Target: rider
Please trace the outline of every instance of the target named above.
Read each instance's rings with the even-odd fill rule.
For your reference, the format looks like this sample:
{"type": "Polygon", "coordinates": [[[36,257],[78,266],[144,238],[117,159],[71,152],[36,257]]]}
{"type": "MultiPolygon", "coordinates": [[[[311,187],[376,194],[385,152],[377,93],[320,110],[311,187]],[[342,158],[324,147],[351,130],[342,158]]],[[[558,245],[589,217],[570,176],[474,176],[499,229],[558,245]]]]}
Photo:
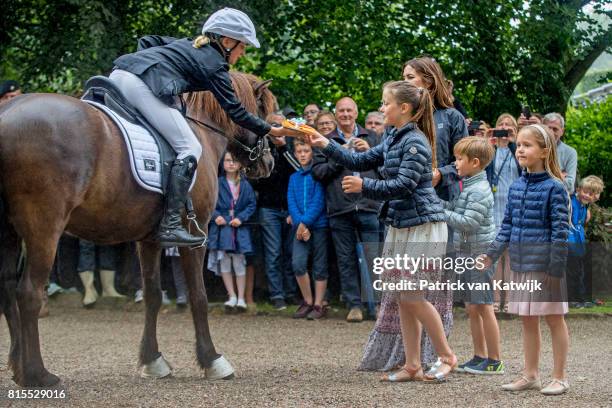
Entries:
{"type": "Polygon", "coordinates": [[[234,122],[260,136],[268,134],[278,137],[283,135],[282,128],[273,128],[264,121],[246,111],[235,95],[229,72],[229,64],[235,64],[244,53],[247,44],[259,48],[254,25],[246,13],[230,8],[224,8],[212,14],[204,24],[201,35],[194,40],[187,38],[179,39],[157,36],[148,36],[140,39],[137,52],[121,56],[114,61],[115,68],[110,77],[131,104],[158,130],[178,154],[172,168],[165,200],[165,214],[160,223],[157,238],[163,246],[188,246],[201,244],[204,238],[191,235],[182,225],[181,215],[202,149],[200,143],[175,105],[175,97],[185,92],[210,91],[234,122]]]}

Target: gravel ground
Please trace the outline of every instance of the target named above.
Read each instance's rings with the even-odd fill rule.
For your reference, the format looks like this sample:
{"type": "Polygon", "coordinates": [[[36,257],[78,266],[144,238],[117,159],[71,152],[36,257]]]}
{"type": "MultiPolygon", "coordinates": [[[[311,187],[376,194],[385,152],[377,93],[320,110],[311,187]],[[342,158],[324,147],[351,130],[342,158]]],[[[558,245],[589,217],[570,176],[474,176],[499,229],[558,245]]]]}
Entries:
{"type": "MultiPolygon", "coordinates": [[[[51,307],[51,316],[40,321],[43,355],[48,369],[63,378],[59,388],[67,390],[68,398],[62,401],[8,401],[9,406],[156,406],[172,407],[195,406],[329,406],[346,407],[369,406],[455,406],[459,407],[510,406],[600,407],[612,405],[612,365],[609,355],[612,348],[612,318],[568,319],[571,332],[571,351],[569,359],[570,392],[560,397],[545,397],[535,391],[515,394],[500,391],[499,385],[510,380],[520,369],[522,362],[520,328],[518,320],[500,321],[507,375],[484,377],[456,374],[445,384],[425,384],[421,383],[379,384],[377,373],[363,373],[355,370],[373,322],[350,324],[338,319],[329,319],[319,322],[299,321],[277,316],[211,315],[210,322],[217,349],[226,356],[236,369],[236,379],[229,381],[208,382],[195,364],[192,322],[189,313],[178,313],[168,308],[160,314],[158,332],[161,350],[175,368],[174,377],[161,380],[143,380],[137,374],[136,357],[144,316],[129,307],[86,310],[54,302],[51,307]]],[[[16,389],[5,366],[9,342],[5,322],[1,321],[0,329],[0,406],[6,406],[7,389],[16,389]]],[[[452,334],[451,344],[462,360],[471,356],[469,329],[466,318],[458,317],[452,334]]],[[[548,331],[544,329],[542,369],[544,379],[550,379],[552,355],[548,331]]]]}

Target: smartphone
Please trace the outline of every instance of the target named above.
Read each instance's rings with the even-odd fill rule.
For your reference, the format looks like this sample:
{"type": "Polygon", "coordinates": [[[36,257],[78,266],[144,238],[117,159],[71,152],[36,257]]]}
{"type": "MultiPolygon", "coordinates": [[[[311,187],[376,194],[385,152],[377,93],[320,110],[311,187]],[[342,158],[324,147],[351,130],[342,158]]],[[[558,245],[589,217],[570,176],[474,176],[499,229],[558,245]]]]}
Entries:
{"type": "Polygon", "coordinates": [[[502,137],[508,137],[509,133],[507,129],[494,129],[493,132],[493,137],[501,138],[502,137]]]}
{"type": "Polygon", "coordinates": [[[521,113],[526,117],[524,118],[529,119],[532,115],[530,109],[531,108],[527,105],[524,105],[522,108],[521,113]]]}
{"type": "Polygon", "coordinates": [[[479,130],[481,125],[481,121],[473,120],[470,124],[469,128],[468,129],[468,133],[470,136],[474,136],[476,131],[478,131],[479,130]]]}

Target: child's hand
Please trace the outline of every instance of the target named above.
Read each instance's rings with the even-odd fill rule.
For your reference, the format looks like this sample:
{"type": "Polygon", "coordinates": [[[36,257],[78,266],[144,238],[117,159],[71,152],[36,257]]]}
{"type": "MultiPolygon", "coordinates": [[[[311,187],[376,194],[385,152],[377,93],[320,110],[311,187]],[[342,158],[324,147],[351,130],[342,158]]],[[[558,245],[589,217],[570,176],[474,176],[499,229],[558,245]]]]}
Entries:
{"type": "Polygon", "coordinates": [[[371,148],[367,141],[363,140],[364,139],[355,138],[353,141],[353,145],[356,151],[361,152],[367,151],[367,150],[371,148]]]}
{"type": "Polygon", "coordinates": [[[356,176],[345,176],[342,181],[342,188],[344,193],[361,193],[363,189],[363,178],[356,176]]]}
{"type": "Polygon", "coordinates": [[[230,226],[237,228],[242,224],[241,220],[237,218],[235,218],[230,221],[230,226]]]}
{"type": "Polygon", "coordinates": [[[290,225],[292,225],[293,224],[292,217],[289,215],[286,220],[286,223],[290,225]]]}
{"type": "Polygon", "coordinates": [[[305,230],[307,230],[307,228],[304,223],[300,223],[297,229],[296,234],[296,238],[301,241],[303,241],[304,240],[303,235],[305,230]]]}
{"type": "Polygon", "coordinates": [[[478,270],[483,271],[491,267],[492,263],[492,260],[488,255],[484,254],[477,257],[476,268],[478,270]]]}
{"type": "Polygon", "coordinates": [[[309,134],[304,134],[303,137],[304,141],[312,146],[321,148],[325,148],[329,143],[329,140],[318,132],[314,131],[313,133],[309,134]]]}
{"type": "Polygon", "coordinates": [[[215,220],[216,225],[220,226],[225,225],[226,225],[226,221],[225,220],[222,216],[218,216],[215,220]]]}
{"type": "Polygon", "coordinates": [[[435,168],[437,169],[433,169],[432,186],[435,187],[440,183],[442,176],[439,170],[439,169],[435,168]]]}

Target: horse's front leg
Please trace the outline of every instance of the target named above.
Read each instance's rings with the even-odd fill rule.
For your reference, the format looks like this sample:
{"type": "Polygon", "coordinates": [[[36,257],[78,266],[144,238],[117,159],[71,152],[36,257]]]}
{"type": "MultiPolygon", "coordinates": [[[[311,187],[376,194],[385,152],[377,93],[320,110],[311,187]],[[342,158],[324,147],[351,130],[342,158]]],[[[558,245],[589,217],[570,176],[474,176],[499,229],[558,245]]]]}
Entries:
{"type": "Polygon", "coordinates": [[[180,248],[181,261],[189,289],[190,305],[195,328],[196,338],[196,353],[198,362],[201,368],[205,369],[207,379],[231,379],[234,375],[234,370],[230,363],[222,356],[216,352],[210,333],[208,321],[208,302],[203,277],[203,272],[204,248],[190,250],[186,248],[180,248]]]}
{"type": "Polygon", "coordinates": [[[141,376],[147,378],[163,378],[172,374],[172,368],[163,357],[158,349],[157,336],[157,318],[162,302],[162,297],[160,281],[160,272],[161,250],[160,246],[156,243],[150,242],[139,242],[137,247],[141,268],[145,307],[145,323],[140,348],[139,362],[141,366],[141,376]]]}

